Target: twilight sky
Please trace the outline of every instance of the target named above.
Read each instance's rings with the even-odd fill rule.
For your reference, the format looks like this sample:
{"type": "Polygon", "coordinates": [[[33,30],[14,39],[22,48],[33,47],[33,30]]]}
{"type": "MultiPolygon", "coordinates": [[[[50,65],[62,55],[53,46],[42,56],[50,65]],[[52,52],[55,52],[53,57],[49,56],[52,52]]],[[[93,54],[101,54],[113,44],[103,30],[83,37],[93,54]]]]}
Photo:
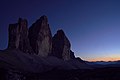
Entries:
{"type": "Polygon", "coordinates": [[[76,56],[80,56],[82,59],[91,61],[102,60],[107,60],[105,61],[112,60],[116,60],[120,59],[120,0],[0,0],[0,48],[1,50],[6,48],[8,43],[8,25],[11,23],[16,23],[19,17],[25,18],[28,20],[29,26],[39,18],[39,17],[43,15],[47,15],[48,16],[49,22],[51,28],[52,34],[55,34],[58,29],[63,29],[65,32],[70,41],[72,46],[72,50],[74,51],[76,56]]]}

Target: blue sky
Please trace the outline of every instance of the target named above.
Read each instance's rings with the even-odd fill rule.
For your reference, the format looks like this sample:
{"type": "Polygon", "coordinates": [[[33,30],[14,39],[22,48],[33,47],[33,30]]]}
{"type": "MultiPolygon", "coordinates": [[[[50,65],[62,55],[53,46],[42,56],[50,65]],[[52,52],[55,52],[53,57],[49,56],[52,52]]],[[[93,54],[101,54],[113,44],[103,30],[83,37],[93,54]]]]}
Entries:
{"type": "Polygon", "coordinates": [[[72,45],[72,49],[75,53],[76,56],[80,56],[82,59],[87,60],[94,60],[99,58],[101,60],[106,60],[103,58],[109,58],[113,56],[117,56],[118,58],[116,59],[119,59],[120,55],[120,4],[119,6],[120,2],[119,0],[1,0],[0,3],[0,29],[0,41],[1,41],[0,45],[0,49],[4,49],[7,47],[8,41],[8,25],[11,23],[16,23],[19,17],[25,18],[28,20],[29,26],[34,22],[41,16],[43,15],[47,15],[49,20],[49,23],[51,28],[52,34],[55,34],[58,29],[62,29],[64,30],[72,45]]]}

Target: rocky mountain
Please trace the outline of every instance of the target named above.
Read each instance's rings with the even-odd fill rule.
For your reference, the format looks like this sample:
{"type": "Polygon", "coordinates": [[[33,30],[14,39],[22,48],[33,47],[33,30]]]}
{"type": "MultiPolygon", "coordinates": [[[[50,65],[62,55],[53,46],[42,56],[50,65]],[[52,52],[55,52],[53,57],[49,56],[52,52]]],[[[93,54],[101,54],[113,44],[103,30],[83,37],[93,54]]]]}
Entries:
{"type": "Polygon", "coordinates": [[[56,34],[53,36],[52,41],[52,55],[65,60],[69,60],[70,58],[70,50],[71,46],[70,42],[66,36],[63,30],[58,30],[56,34]]]}
{"type": "Polygon", "coordinates": [[[52,45],[52,36],[51,31],[49,27],[48,20],[46,16],[41,16],[43,17],[39,17],[41,18],[39,19],[30,27],[29,32],[29,36],[30,44],[35,54],[37,54],[44,57],[49,56],[47,55],[51,53],[52,45]]]}
{"type": "Polygon", "coordinates": [[[105,62],[99,62],[93,63],[85,61],[83,61],[80,57],[76,58],[73,51],[71,49],[71,44],[69,40],[65,34],[63,30],[58,30],[56,34],[52,37],[51,31],[49,26],[47,17],[45,16],[41,16],[36,22],[32,24],[32,25],[28,30],[28,24],[26,19],[19,18],[18,22],[14,24],[10,24],[9,27],[9,37],[8,48],[4,50],[0,50],[0,80],[120,80],[119,74],[120,70],[120,61],[114,62],[108,62],[113,64],[104,65],[100,65],[100,63],[105,64],[107,63],[105,62]]]}
{"type": "MultiPolygon", "coordinates": [[[[32,25],[28,30],[28,24],[26,19],[19,18],[18,23],[12,24],[9,25],[9,39],[7,51],[9,53],[8,51],[15,50],[22,51],[19,53],[24,52],[22,53],[27,53],[41,57],[56,57],[63,60],[69,60],[74,59],[72,60],[77,60],[77,57],[76,59],[74,53],[71,49],[71,44],[67,37],[62,29],[57,31],[57,33],[52,37],[51,31],[49,26],[47,17],[44,15],[40,17],[36,22],[32,24],[32,25]]],[[[83,62],[80,58],[78,61],[83,62]]]]}
{"type": "MultiPolygon", "coordinates": [[[[63,30],[58,30],[56,34],[52,37],[51,31],[49,26],[47,17],[45,16],[41,16],[36,22],[32,24],[32,25],[28,30],[28,24],[26,19],[19,18],[18,22],[14,24],[10,24],[9,27],[9,37],[8,48],[4,50],[0,50],[0,75],[3,75],[2,77],[0,76],[0,80],[30,80],[30,78],[30,77],[27,76],[31,76],[38,74],[42,74],[45,72],[47,72],[55,70],[67,70],[86,69],[91,69],[91,67],[85,63],[82,59],[78,58],[75,58],[74,52],[71,49],[71,44],[64,32],[63,30]],[[4,79],[1,78],[5,77],[4,78],[4,79]],[[26,79],[27,77],[29,78],[27,79],[26,79]],[[5,79],[6,78],[8,79],[5,79]]],[[[36,76],[35,76],[35,79],[31,79],[32,80],[38,80],[40,79],[36,79],[36,76]]]]}
{"type": "Polygon", "coordinates": [[[26,53],[28,53],[32,54],[33,52],[31,47],[29,43],[28,34],[28,24],[26,19],[19,18],[18,23],[12,24],[9,25],[9,37],[8,48],[11,49],[18,49],[26,53]]]}
{"type": "Polygon", "coordinates": [[[9,25],[9,36],[8,49],[18,49],[25,53],[33,54],[41,56],[41,57],[54,56],[64,60],[68,60],[73,59],[75,58],[74,54],[75,53],[71,51],[71,46],[70,42],[66,36],[63,30],[58,30],[56,34],[52,37],[51,31],[49,26],[47,16],[44,15],[40,17],[36,22],[32,24],[32,25],[28,30],[28,24],[26,19],[19,18],[18,23],[12,24],[9,25]]]}
{"type": "Polygon", "coordinates": [[[75,59],[75,56],[73,51],[71,49],[70,51],[70,59],[75,59]]]}

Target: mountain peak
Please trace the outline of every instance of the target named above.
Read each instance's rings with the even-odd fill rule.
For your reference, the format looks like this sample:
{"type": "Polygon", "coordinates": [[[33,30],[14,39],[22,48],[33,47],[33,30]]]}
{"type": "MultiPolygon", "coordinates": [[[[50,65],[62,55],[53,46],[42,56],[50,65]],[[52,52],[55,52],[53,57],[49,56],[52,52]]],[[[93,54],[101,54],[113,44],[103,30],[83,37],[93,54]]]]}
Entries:
{"type": "Polygon", "coordinates": [[[35,54],[43,57],[48,57],[46,56],[52,55],[56,57],[60,58],[64,60],[74,59],[75,58],[74,54],[75,53],[71,51],[71,44],[69,40],[62,29],[59,29],[56,34],[52,37],[51,31],[48,23],[48,19],[47,16],[44,15],[39,18],[41,19],[38,19],[28,30],[28,23],[26,19],[19,18],[18,21],[18,23],[12,24],[10,24],[9,29],[9,43],[8,48],[14,49],[18,49],[24,52],[25,53],[35,54]]]}

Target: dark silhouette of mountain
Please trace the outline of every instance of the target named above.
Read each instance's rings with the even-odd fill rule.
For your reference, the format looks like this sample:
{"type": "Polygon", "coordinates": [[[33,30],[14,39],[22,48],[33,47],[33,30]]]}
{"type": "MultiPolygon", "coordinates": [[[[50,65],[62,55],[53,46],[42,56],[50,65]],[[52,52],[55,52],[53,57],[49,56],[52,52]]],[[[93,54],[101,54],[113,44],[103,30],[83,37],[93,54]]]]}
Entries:
{"type": "MultiPolygon", "coordinates": [[[[49,26],[47,17],[44,15],[45,16],[41,16],[36,22],[32,24],[32,25],[28,30],[28,24],[26,19],[19,18],[18,22],[14,24],[10,24],[9,27],[9,37],[8,48],[0,51],[0,70],[1,70],[0,74],[3,74],[3,77],[2,76],[0,77],[5,79],[2,80],[19,80],[18,79],[22,80],[26,80],[28,79],[23,79],[23,75],[25,78],[29,78],[37,74],[42,74],[46,72],[56,71],[63,70],[68,70],[87,69],[91,69],[91,67],[85,63],[82,59],[78,58],[75,58],[74,52],[71,51],[71,46],[70,42],[66,36],[63,30],[58,30],[56,34],[52,37],[51,31],[49,26]]],[[[38,79],[37,79],[35,80],[40,80],[38,79]]],[[[34,80],[33,78],[32,80],[34,80]]],[[[3,79],[0,79],[1,80],[3,79]]]]}
{"type": "Polygon", "coordinates": [[[57,33],[52,37],[51,31],[49,26],[47,17],[44,15],[45,16],[41,16],[36,22],[32,24],[32,25],[28,30],[28,24],[26,19],[19,18],[18,22],[14,24],[10,24],[9,27],[9,37],[8,48],[4,50],[0,50],[0,80],[120,80],[120,61],[112,62],[92,62],[84,61],[80,58],[78,57],[76,58],[73,51],[71,49],[71,44],[69,40],[62,29],[57,31],[57,33]]]}
{"type": "Polygon", "coordinates": [[[70,58],[70,50],[71,46],[70,42],[66,36],[63,30],[58,30],[56,34],[53,36],[52,41],[52,54],[50,55],[52,55],[65,60],[69,60],[70,58]]]}
{"type": "Polygon", "coordinates": [[[52,36],[50,28],[48,22],[47,16],[41,16],[40,19],[39,19],[34,23],[32,25],[29,29],[29,36],[30,44],[35,54],[45,57],[46,57],[51,53],[52,47],[52,36]]]}
{"type": "Polygon", "coordinates": [[[51,31],[49,26],[47,16],[44,15],[40,17],[36,22],[32,24],[32,25],[28,30],[27,20],[25,19],[19,18],[18,23],[12,24],[9,25],[9,36],[8,49],[13,49],[11,50],[17,49],[25,53],[30,54],[37,55],[43,57],[53,56],[66,60],[74,59],[75,58],[74,54],[75,53],[71,51],[71,46],[70,42],[66,36],[63,30],[58,30],[56,34],[52,37],[51,31]]]}
{"type": "Polygon", "coordinates": [[[18,49],[24,52],[25,53],[31,53],[29,54],[33,53],[32,49],[29,43],[28,34],[28,24],[26,19],[19,18],[18,23],[12,24],[9,25],[9,36],[8,49],[18,49]]]}

